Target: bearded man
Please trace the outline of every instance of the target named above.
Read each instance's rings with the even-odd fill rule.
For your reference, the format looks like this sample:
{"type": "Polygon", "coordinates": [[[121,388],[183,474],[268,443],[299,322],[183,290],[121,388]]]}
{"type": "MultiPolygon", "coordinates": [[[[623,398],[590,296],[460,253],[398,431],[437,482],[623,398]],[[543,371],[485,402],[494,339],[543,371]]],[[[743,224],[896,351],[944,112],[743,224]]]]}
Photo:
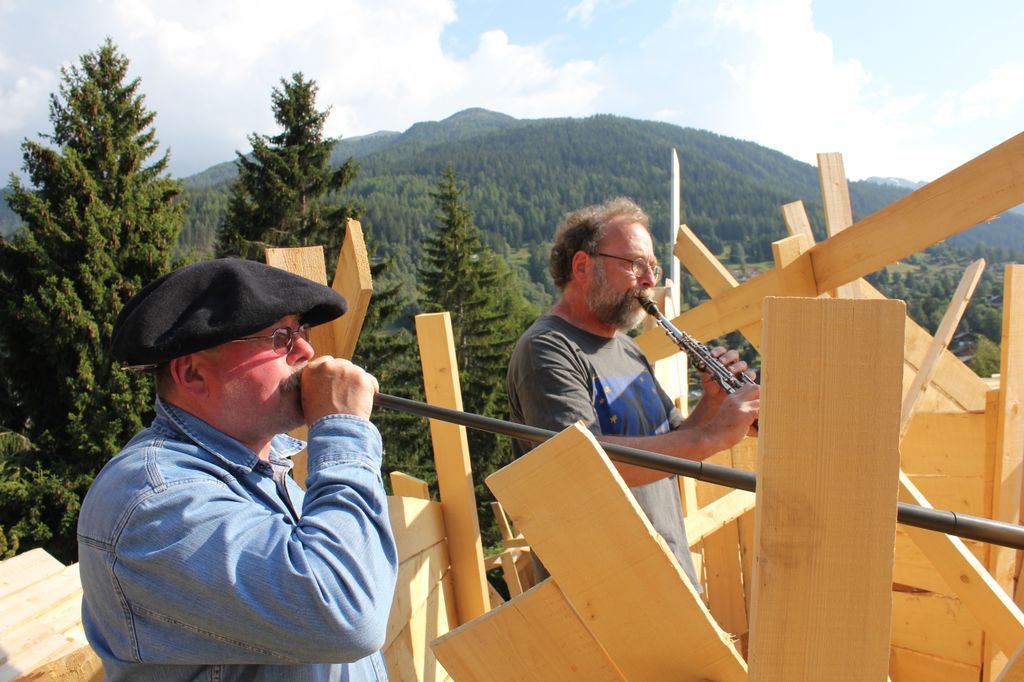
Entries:
{"type": "MultiPolygon", "coordinates": [[[[570,213],[557,229],[550,256],[550,270],[555,284],[563,291],[560,300],[521,336],[511,356],[507,380],[511,418],[518,423],[557,431],[580,421],[603,441],[699,461],[754,434],[759,407],[759,386],[749,383],[730,395],[708,376],[702,377],[703,397],[685,419],[655,379],[650,365],[635,342],[624,333],[639,324],[645,315],[637,296],[649,296],[662,273],[655,257],[647,214],[631,200],[622,197],[570,213]]],[[[701,588],[692,563],[682,516],[681,499],[674,475],[629,464],[614,464],[654,527],[660,533],[699,592],[701,588]]],[[[712,352],[732,373],[740,374],[748,368],[736,352],[715,347],[712,352]]],[[[515,440],[514,449],[519,456],[534,446],[515,440]]],[[[549,575],[535,555],[538,580],[549,575]]]]}

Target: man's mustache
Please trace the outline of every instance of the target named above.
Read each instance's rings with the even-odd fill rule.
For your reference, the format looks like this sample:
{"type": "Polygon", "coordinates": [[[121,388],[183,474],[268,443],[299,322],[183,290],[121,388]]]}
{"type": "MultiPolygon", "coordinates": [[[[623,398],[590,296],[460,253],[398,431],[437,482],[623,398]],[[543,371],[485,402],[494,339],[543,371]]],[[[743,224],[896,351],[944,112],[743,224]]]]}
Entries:
{"type": "Polygon", "coordinates": [[[301,391],[301,385],[302,369],[296,371],[281,383],[281,390],[285,392],[297,391],[301,391]]]}

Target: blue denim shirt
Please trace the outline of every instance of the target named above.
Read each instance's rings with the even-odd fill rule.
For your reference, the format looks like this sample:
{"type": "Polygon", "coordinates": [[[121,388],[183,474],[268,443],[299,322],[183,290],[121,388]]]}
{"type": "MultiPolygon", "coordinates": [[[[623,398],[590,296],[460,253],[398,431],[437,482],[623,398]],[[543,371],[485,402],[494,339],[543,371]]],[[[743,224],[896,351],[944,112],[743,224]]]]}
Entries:
{"type": "Polygon", "coordinates": [[[103,468],[83,502],[78,529],[85,633],[104,664],[107,680],[387,680],[381,649],[394,590],[397,558],[380,471],[382,451],[380,435],[370,421],[349,415],[329,415],[315,422],[309,430],[307,491],[285,474],[303,443],[284,434],[273,438],[270,463],[260,461],[247,447],[183,410],[157,400],[156,419],[103,468]]]}

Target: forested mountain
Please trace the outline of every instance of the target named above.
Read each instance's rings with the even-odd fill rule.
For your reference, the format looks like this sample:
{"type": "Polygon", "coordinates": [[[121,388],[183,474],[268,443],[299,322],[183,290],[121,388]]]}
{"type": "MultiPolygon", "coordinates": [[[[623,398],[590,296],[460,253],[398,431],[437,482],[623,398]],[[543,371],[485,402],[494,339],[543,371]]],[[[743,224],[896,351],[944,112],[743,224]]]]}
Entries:
{"type": "MultiPolygon", "coordinates": [[[[340,141],[331,157],[336,165],[353,156],[360,169],[347,194],[363,205],[363,226],[373,230],[379,244],[406,265],[415,258],[432,214],[429,193],[449,162],[467,187],[466,198],[487,244],[504,254],[520,249],[539,250],[566,211],[620,194],[632,197],[647,209],[662,243],[669,238],[670,149],[678,149],[682,171],[683,220],[717,253],[727,253],[729,243],[743,243],[743,255],[750,263],[770,259],[770,242],[785,235],[780,205],[803,199],[817,236],[825,236],[816,168],[764,147],[706,131],[607,115],[578,119],[567,118],[522,120],[482,109],[468,109],[439,122],[420,122],[403,133],[381,132],[340,141]]],[[[235,162],[227,161],[184,180],[187,222],[181,238],[183,247],[203,256],[212,252],[214,234],[226,210],[228,187],[236,175],[235,162]]],[[[1024,217],[1011,212],[949,240],[954,244],[983,244],[1024,252],[1024,217]]],[[[855,219],[866,216],[909,192],[907,187],[864,181],[849,183],[855,219]]],[[[5,203],[0,208],[0,227],[8,234],[16,224],[5,203]]]]}
{"type": "MultiPolygon", "coordinates": [[[[339,200],[361,204],[363,229],[370,231],[382,255],[394,257],[398,272],[410,285],[435,213],[430,193],[450,163],[466,189],[464,198],[486,243],[515,266],[529,300],[544,306],[554,294],[546,274],[546,244],[557,224],[568,210],[620,194],[634,198],[650,212],[661,258],[667,259],[670,233],[670,149],[679,150],[682,178],[683,219],[723,261],[735,268],[771,260],[771,242],[786,235],[779,207],[802,199],[818,239],[825,237],[817,169],[768,148],[702,130],[606,115],[584,118],[520,119],[481,109],[468,109],[439,122],[420,122],[401,133],[387,131],[341,140],[331,157],[336,166],[352,156],[358,163],[358,173],[339,200]]],[[[238,174],[234,162],[225,162],[184,180],[187,219],[179,241],[179,253],[192,252],[194,257],[209,257],[213,252],[216,230],[224,220],[230,184],[238,174]]],[[[1024,253],[1024,215],[1008,212],[948,240],[947,246],[968,247],[973,255],[986,255],[991,265],[1021,258],[1024,253]]],[[[910,192],[910,188],[881,179],[849,183],[854,219],[865,217],[910,192]]],[[[0,227],[9,233],[15,220],[5,205],[0,206],[0,227]]],[[[932,310],[941,311],[938,294],[932,310]]]]}

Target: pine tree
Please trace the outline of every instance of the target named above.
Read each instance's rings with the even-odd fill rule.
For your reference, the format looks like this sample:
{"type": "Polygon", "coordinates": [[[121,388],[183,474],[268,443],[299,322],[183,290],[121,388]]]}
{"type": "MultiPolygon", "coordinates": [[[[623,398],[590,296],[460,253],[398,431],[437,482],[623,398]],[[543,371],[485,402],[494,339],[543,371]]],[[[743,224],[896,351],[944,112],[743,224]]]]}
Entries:
{"type": "Polygon", "coordinates": [[[239,174],[232,186],[227,213],[218,234],[217,255],[262,260],[265,247],[324,246],[327,262],[327,272],[333,272],[347,219],[357,217],[360,211],[356,206],[344,203],[327,204],[354,179],[358,167],[351,158],[336,170],[330,166],[330,154],[340,138],[324,137],[323,129],[330,110],[316,110],[317,84],[297,72],[272,91],[272,106],[275,120],[283,130],[277,135],[268,137],[254,132],[248,138],[252,147],[250,155],[237,154],[236,164],[239,174]]]}
{"type": "Polygon", "coordinates": [[[82,56],[79,65],[63,69],[59,93],[51,96],[52,135],[44,135],[56,148],[27,140],[21,145],[30,188],[12,174],[9,204],[24,224],[9,240],[0,239],[0,399],[2,427],[24,436],[31,444],[8,458],[0,474],[4,493],[0,498],[1,550],[10,553],[47,541],[64,560],[74,557],[74,528],[78,499],[93,475],[141,426],[153,403],[150,377],[126,371],[109,357],[108,348],[114,321],[123,304],[144,285],[170,269],[170,256],[183,221],[179,183],[166,176],[167,153],[152,161],[158,146],[153,125],[155,113],[146,110],[138,79],[126,81],[129,63],[109,39],[95,52],[82,56]]]}
{"type": "MultiPolygon", "coordinates": [[[[464,406],[468,412],[504,419],[508,419],[505,381],[508,359],[519,334],[537,314],[520,294],[513,274],[505,263],[490,250],[481,245],[480,236],[450,163],[432,195],[436,207],[435,230],[424,242],[424,257],[419,270],[423,306],[428,310],[450,312],[464,406]]],[[[511,445],[507,438],[472,430],[468,434],[482,530],[485,546],[496,543],[499,537],[487,505],[493,498],[482,481],[485,477],[511,460],[511,445]]]]}

